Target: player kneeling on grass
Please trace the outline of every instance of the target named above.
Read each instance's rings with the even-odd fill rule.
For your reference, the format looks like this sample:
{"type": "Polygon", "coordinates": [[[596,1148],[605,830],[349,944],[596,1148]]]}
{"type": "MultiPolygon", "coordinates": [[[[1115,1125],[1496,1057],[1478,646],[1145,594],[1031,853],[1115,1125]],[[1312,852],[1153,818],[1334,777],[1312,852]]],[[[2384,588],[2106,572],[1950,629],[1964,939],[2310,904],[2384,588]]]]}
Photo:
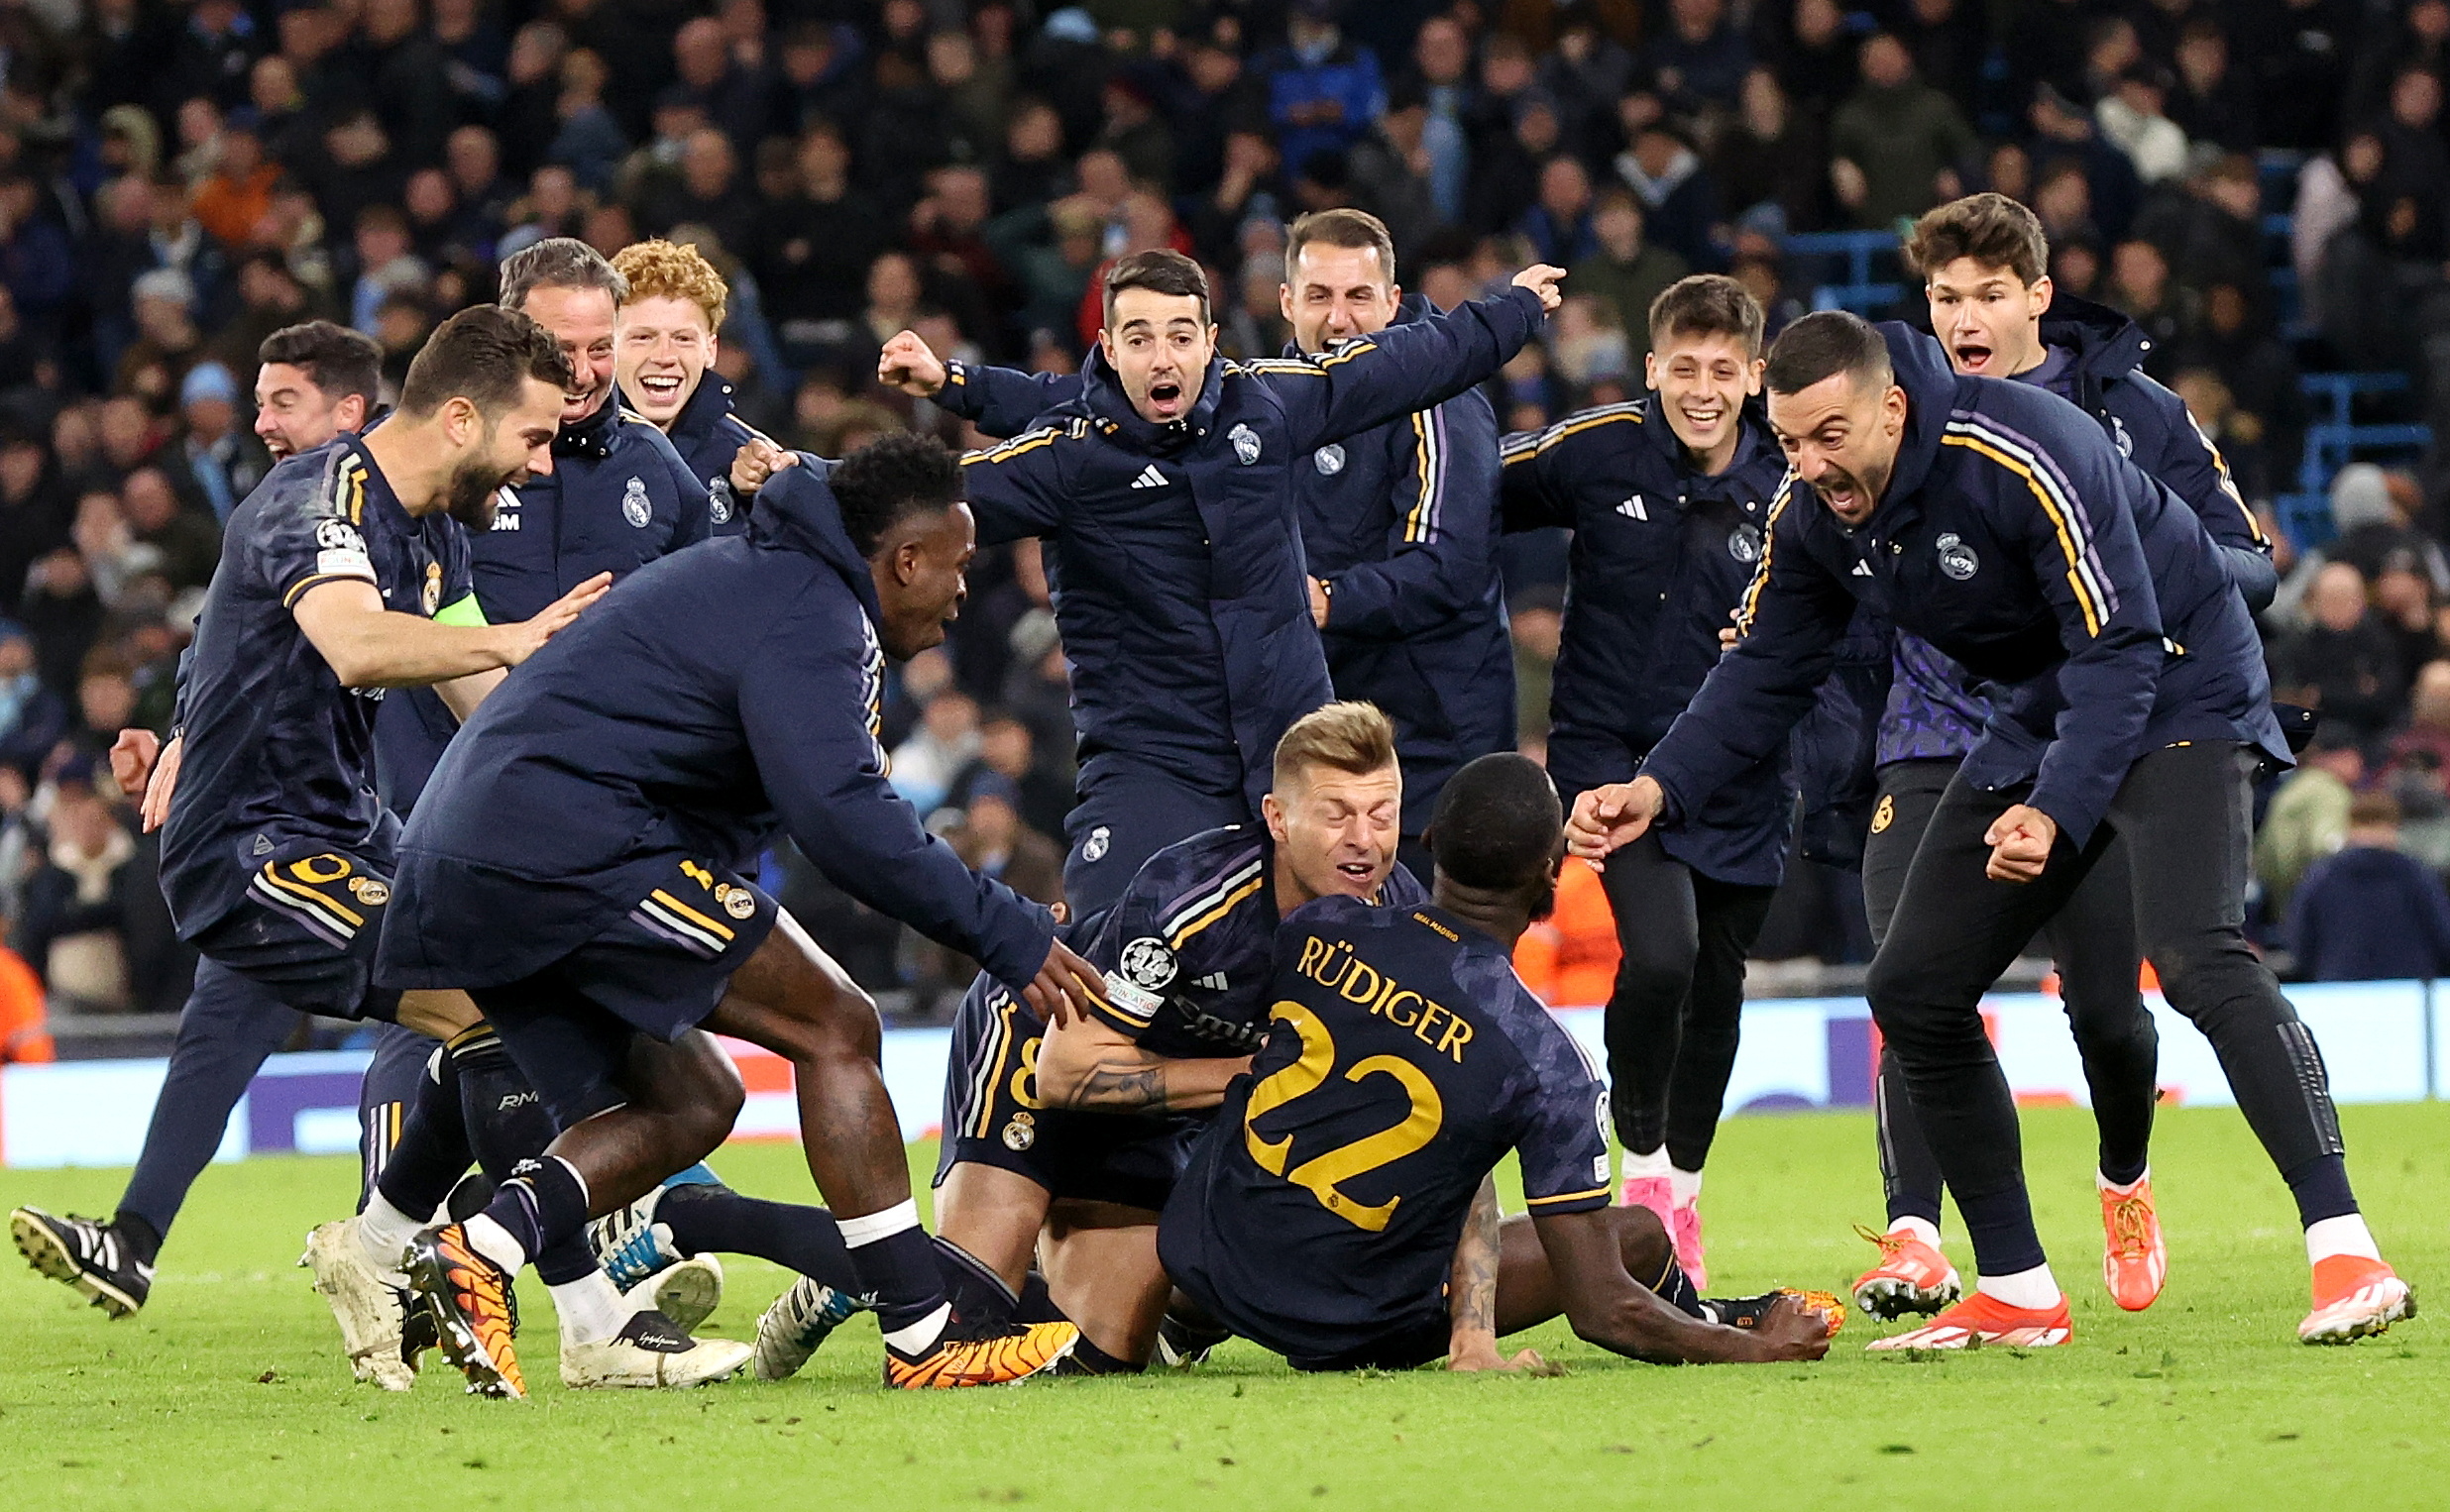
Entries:
{"type": "Polygon", "coordinates": [[[1458,1370],[1537,1363],[1530,1350],[1505,1361],[1496,1339],[1563,1314],[1579,1337],[1621,1354],[1669,1363],[1820,1358],[1843,1313],[1835,1297],[1774,1292],[1728,1327],[1673,1306],[1635,1276],[1674,1271],[1670,1242],[1653,1213],[1610,1207],[1605,1093],[1579,1047],[1513,974],[1508,952],[1526,926],[1549,912],[1564,851],[1561,804],[1545,772],[1522,756],[1496,753],[1468,764],[1443,790],[1428,835],[1437,870],[1431,905],[1384,910],[1333,897],[1295,911],[1277,933],[1271,1035],[1200,1139],[1162,1216],[1158,1246],[1169,1276],[1193,1305],[1222,1327],[1285,1355],[1297,1369],[1409,1368],[1446,1356],[1458,1370]],[[1509,1149],[1518,1154],[1531,1212],[1527,1223],[1499,1224],[1490,1173],[1509,1149]]]}

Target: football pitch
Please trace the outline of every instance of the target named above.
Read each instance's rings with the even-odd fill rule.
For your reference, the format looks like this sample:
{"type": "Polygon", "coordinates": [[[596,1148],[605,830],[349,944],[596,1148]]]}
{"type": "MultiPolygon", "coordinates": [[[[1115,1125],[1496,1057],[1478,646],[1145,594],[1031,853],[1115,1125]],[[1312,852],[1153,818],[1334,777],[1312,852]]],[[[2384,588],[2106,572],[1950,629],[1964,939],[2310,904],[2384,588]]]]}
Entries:
{"type": "MultiPolygon", "coordinates": [[[[1661,1369],[1608,1356],[1554,1324],[1522,1339],[1569,1368],[1560,1378],[1387,1374],[1302,1378],[1248,1344],[1229,1345],[1197,1371],[914,1396],[883,1391],[873,1325],[854,1320],[790,1383],[738,1380],[690,1393],[567,1393],[557,1383],[545,1290],[528,1277],[524,1364],[536,1398],[524,1404],[472,1400],[437,1356],[416,1392],[393,1396],[351,1384],[330,1317],[292,1261],[311,1223],[346,1212],[356,1177],[347,1159],[269,1158],[208,1170],[181,1221],[147,1310],[115,1325],[0,1250],[0,1454],[20,1504],[221,1506],[958,1507],[983,1502],[1089,1508],[1727,1506],[2145,1507],[2439,1505],[2450,1482],[2450,1322],[2420,1318],[2349,1350],[2308,1350],[2291,1332],[2307,1304],[2303,1252],[2283,1192],[2234,1110],[2165,1112],[2155,1146],[2156,1184],[2172,1252],[2169,1290],[2149,1314],[2122,1315],[2102,1292],[2088,1116],[2052,1108],[2027,1112],[2027,1156],[2045,1238],[2075,1305],[2071,1347],[1904,1358],[1861,1351],[1876,1330],[1857,1313],[1820,1365],[1661,1369]]],[[[1868,1118],[1849,1114],[1735,1119],[1722,1131],[1706,1196],[1715,1293],[1790,1284],[1841,1289],[1871,1251],[1849,1229],[1880,1217],[1868,1118]]],[[[2450,1104],[2342,1109],[2359,1190],[2386,1252],[2420,1291],[2450,1283],[2450,1104]]],[[[0,1202],[107,1213],[122,1171],[0,1172],[0,1202]]],[[[795,1148],[728,1148],[714,1162],[732,1184],[762,1196],[814,1200],[795,1148]]],[[[742,1258],[708,1332],[746,1339],[785,1273],[742,1258]]]]}

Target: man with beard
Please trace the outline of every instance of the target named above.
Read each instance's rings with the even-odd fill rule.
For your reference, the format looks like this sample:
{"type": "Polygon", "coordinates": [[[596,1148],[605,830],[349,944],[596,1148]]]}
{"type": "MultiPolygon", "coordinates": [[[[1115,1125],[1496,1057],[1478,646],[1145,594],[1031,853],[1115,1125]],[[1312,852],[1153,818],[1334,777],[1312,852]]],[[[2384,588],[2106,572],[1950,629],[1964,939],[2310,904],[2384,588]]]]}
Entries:
{"type": "MultiPolygon", "coordinates": [[[[165,824],[163,882],[176,927],[203,955],[187,1017],[228,1017],[222,1000],[244,996],[343,1020],[380,1019],[445,1037],[480,1022],[463,993],[383,991],[372,986],[371,962],[388,900],[399,819],[374,796],[375,708],[390,688],[432,686],[464,712],[606,590],[601,574],[517,624],[469,623],[459,611],[469,597],[468,528],[486,528],[498,490],[553,469],[550,445],[570,372],[549,335],[523,315],[481,307],[446,321],[411,366],[397,414],[366,438],[345,435],[281,462],[233,513],[197,634],[187,693],[186,761],[165,824]]],[[[115,1318],[144,1305],[162,1241],[185,1189],[154,1194],[134,1185],[109,1223],[19,1209],[11,1216],[15,1242],[40,1271],[82,1292],[115,1318]]],[[[194,1166],[218,1143],[222,1118],[205,1125],[155,1123],[147,1138],[195,1140],[194,1166]]],[[[182,1035],[169,1073],[194,1046],[182,1035]]]]}

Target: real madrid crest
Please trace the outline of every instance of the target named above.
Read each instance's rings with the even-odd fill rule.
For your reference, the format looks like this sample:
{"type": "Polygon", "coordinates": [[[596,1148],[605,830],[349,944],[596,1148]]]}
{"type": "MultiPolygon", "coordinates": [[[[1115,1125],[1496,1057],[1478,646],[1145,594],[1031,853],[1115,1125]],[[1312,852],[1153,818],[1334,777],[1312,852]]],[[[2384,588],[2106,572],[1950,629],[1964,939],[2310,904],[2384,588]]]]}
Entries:
{"type": "Polygon", "coordinates": [[[1100,825],[1092,829],[1083,842],[1082,855],[1084,861],[1092,863],[1101,860],[1108,851],[1110,843],[1110,830],[1108,826],[1100,825]]]}
{"type": "Polygon", "coordinates": [[[1883,795],[1875,810],[1869,825],[1870,832],[1876,834],[1884,832],[1894,823],[1895,811],[1893,795],[1883,795]]]}
{"type": "Polygon", "coordinates": [[[1228,434],[1228,438],[1241,465],[1248,466],[1256,463],[1261,456],[1262,444],[1260,439],[1247,424],[1237,423],[1228,434]]]}
{"type": "Polygon", "coordinates": [[[1001,1134],[1002,1142],[1010,1149],[1017,1152],[1028,1150],[1035,1142],[1034,1115],[1026,1111],[1015,1113],[1005,1126],[1001,1134]]]}
{"type": "Polygon", "coordinates": [[[428,562],[426,566],[421,595],[422,613],[430,619],[439,609],[442,591],[442,567],[437,563],[428,562]]]}
{"type": "Polygon", "coordinates": [[[710,500],[710,519],[714,525],[724,525],[731,519],[733,510],[733,499],[727,477],[719,474],[709,480],[708,488],[710,500]]]}
{"type": "Polygon", "coordinates": [[[645,485],[641,479],[633,476],[627,481],[621,504],[623,516],[632,527],[645,528],[651,521],[652,509],[645,485]]]}
{"type": "Polygon", "coordinates": [[[347,885],[352,894],[360,904],[368,908],[381,908],[387,904],[390,896],[388,885],[375,877],[353,877],[347,885]]]}
{"type": "Polygon", "coordinates": [[[2120,418],[2114,415],[2111,418],[2114,441],[2122,456],[2132,458],[2134,445],[2133,438],[2120,418]]]}
{"type": "Polygon", "coordinates": [[[1344,449],[1337,443],[1331,443],[1317,449],[1313,457],[1315,470],[1321,477],[1332,477],[1341,473],[1345,466],[1346,460],[1344,449]]]}
{"type": "Polygon", "coordinates": [[[747,919],[755,912],[755,896],[747,887],[728,884],[718,884],[713,891],[716,900],[732,918],[737,919],[747,919]]]}
{"type": "Polygon", "coordinates": [[[1978,556],[1953,533],[1942,533],[1935,542],[1941,571],[1953,581],[1964,582],[1974,577],[1979,569],[1978,556]]]}
{"type": "Polygon", "coordinates": [[[1726,550],[1735,561],[1748,565],[1757,563],[1761,555],[1763,538],[1761,530],[1749,522],[1736,525],[1726,537],[1726,550]]]}

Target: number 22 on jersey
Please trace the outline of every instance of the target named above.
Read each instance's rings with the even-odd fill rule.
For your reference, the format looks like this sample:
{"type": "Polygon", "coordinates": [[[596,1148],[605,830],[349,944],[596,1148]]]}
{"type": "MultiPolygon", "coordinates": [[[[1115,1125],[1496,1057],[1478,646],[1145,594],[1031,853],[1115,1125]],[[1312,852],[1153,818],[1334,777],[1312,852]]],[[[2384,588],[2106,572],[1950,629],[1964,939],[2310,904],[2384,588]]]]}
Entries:
{"type": "Polygon", "coordinates": [[[1300,1058],[1264,1078],[1252,1091],[1243,1126],[1247,1147],[1260,1167],[1309,1191],[1329,1211],[1368,1232],[1384,1232],[1402,1198],[1398,1194],[1380,1204],[1365,1204],[1343,1193],[1340,1184],[1389,1164],[1425,1146],[1443,1125],[1443,1104],[1436,1087],[1422,1070],[1400,1055],[1375,1053],[1344,1068],[1339,1080],[1356,1085],[1382,1075],[1392,1079],[1407,1096],[1406,1116],[1392,1126],[1320,1153],[1287,1170],[1293,1136],[1268,1137],[1258,1128],[1260,1119],[1318,1091],[1335,1076],[1337,1048],[1329,1028],[1308,1009],[1295,1001],[1280,1001],[1271,1010],[1271,1020],[1288,1026],[1300,1036],[1300,1058]]]}

